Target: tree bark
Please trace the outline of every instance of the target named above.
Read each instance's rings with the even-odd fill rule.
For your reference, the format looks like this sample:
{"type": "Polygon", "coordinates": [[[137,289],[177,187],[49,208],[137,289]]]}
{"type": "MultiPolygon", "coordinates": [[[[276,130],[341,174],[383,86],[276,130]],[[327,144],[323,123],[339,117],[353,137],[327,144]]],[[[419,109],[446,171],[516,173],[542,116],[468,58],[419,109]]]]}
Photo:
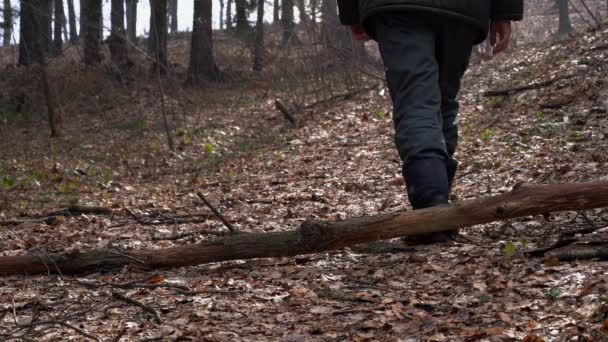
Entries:
{"type": "Polygon", "coordinates": [[[227,6],[225,16],[226,16],[226,20],[225,22],[226,26],[226,30],[229,31],[232,29],[232,4],[233,0],[227,0],[227,6]]]}
{"type": "Polygon", "coordinates": [[[76,27],[76,21],[74,5],[74,0],[67,0],[68,6],[68,10],[69,32],[69,38],[71,43],[76,43],[78,38],[78,33],[76,27]]]}
{"type": "Polygon", "coordinates": [[[173,34],[177,33],[178,29],[178,20],[177,16],[178,10],[177,12],[178,6],[178,0],[169,0],[169,11],[170,21],[169,25],[170,29],[170,33],[173,34]]]}
{"type": "Polygon", "coordinates": [[[63,40],[62,31],[65,26],[65,17],[63,4],[63,0],[54,0],[55,7],[54,9],[55,13],[54,24],[54,35],[53,39],[54,45],[54,55],[61,55],[63,48],[63,40]]]}
{"type": "Polygon", "coordinates": [[[403,236],[445,231],[501,220],[568,210],[577,211],[608,206],[608,180],[589,183],[552,185],[520,185],[511,192],[496,196],[466,201],[449,206],[352,219],[336,222],[304,222],[299,229],[293,231],[232,235],[194,244],[164,249],[129,251],[117,251],[106,249],[83,251],[74,250],[63,254],[55,254],[0,257],[0,274],[36,274],[60,272],[66,274],[119,269],[126,265],[148,268],[169,268],[232,260],[290,256],[317,253],[375,241],[403,236]]]}
{"type": "Polygon", "coordinates": [[[135,44],[137,36],[136,32],[137,16],[137,6],[138,0],[126,0],[126,17],[127,25],[126,29],[127,33],[127,37],[129,41],[135,44]]]}
{"type": "Polygon", "coordinates": [[[166,75],[167,71],[167,38],[168,34],[167,17],[167,0],[150,0],[151,11],[149,37],[149,49],[154,59],[152,71],[155,74],[166,75]]]}
{"type": "Polygon", "coordinates": [[[305,0],[296,0],[296,4],[299,12],[299,19],[300,23],[305,24],[309,21],[309,19],[307,13],[306,14],[305,0]]]}
{"type": "Polygon", "coordinates": [[[282,39],[282,43],[287,44],[288,42],[296,39],[295,35],[294,12],[294,5],[293,0],[281,0],[281,9],[282,39]]]}
{"type": "Polygon", "coordinates": [[[224,7],[225,5],[224,0],[219,0],[220,7],[219,20],[219,30],[223,30],[224,28],[224,7]]]}
{"type": "Polygon", "coordinates": [[[212,0],[194,0],[193,21],[193,27],[190,58],[188,74],[189,74],[188,81],[191,84],[198,84],[205,80],[217,80],[218,76],[218,69],[215,63],[213,48],[212,25],[212,0]]]}
{"type": "Polygon", "coordinates": [[[102,10],[102,4],[101,0],[84,0],[85,10],[84,8],[85,16],[85,36],[84,59],[84,63],[87,65],[95,65],[101,62],[103,58],[101,51],[101,37],[99,29],[100,25],[99,21],[101,16],[100,14],[102,10]]]}
{"type": "Polygon", "coordinates": [[[36,16],[37,23],[40,25],[40,29],[42,41],[42,46],[46,55],[54,55],[53,46],[53,39],[52,41],[53,33],[53,8],[52,4],[50,0],[40,0],[36,2],[39,5],[34,7],[34,11],[37,15],[36,16]]]}
{"type": "Polygon", "coordinates": [[[4,0],[3,3],[3,28],[2,26],[3,32],[3,46],[7,46],[10,45],[11,41],[13,25],[13,13],[11,4],[10,0],[4,0]]]}
{"type": "Polygon", "coordinates": [[[559,11],[559,23],[558,34],[567,34],[573,31],[573,29],[570,18],[568,0],[556,0],[559,11]]]}
{"type": "Polygon", "coordinates": [[[254,48],[254,56],[253,69],[260,72],[263,68],[264,52],[264,8],[265,2],[262,0],[258,0],[257,7],[257,13],[256,30],[254,48]]]}
{"type": "Polygon", "coordinates": [[[247,16],[247,0],[235,0],[236,13],[235,14],[235,27],[238,34],[244,35],[249,31],[250,27],[247,16]]]}
{"type": "Polygon", "coordinates": [[[84,46],[84,44],[86,36],[86,17],[87,19],[86,11],[86,1],[88,0],[80,0],[79,19],[79,32],[80,32],[79,36],[84,46]]]}
{"type": "Polygon", "coordinates": [[[273,5],[273,24],[277,25],[280,21],[280,1],[278,0],[274,0],[273,5]]]}
{"type": "Polygon", "coordinates": [[[128,52],[124,22],[124,0],[112,0],[111,5],[111,33],[109,39],[109,45],[112,61],[122,71],[126,70],[131,64],[128,57],[128,52]]]}

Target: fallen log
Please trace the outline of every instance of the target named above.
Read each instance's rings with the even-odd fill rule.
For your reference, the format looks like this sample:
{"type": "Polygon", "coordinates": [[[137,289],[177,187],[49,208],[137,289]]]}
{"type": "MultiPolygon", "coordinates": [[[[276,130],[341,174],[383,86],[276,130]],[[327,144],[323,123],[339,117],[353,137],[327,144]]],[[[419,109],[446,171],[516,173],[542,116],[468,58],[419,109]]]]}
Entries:
{"type": "Polygon", "coordinates": [[[552,85],[558,81],[571,78],[576,75],[567,75],[565,76],[558,77],[551,79],[547,80],[530,84],[511,87],[502,89],[490,90],[484,92],[483,95],[485,97],[504,96],[508,96],[514,93],[522,92],[522,91],[538,89],[552,85]]]}
{"type": "Polygon", "coordinates": [[[14,256],[0,257],[0,274],[34,274],[59,272],[68,274],[118,269],[126,265],[148,268],[171,268],[223,261],[275,257],[283,257],[322,252],[374,241],[424,233],[446,231],[495,221],[559,211],[584,210],[608,206],[608,180],[588,183],[552,185],[518,185],[511,192],[495,196],[461,202],[450,206],[357,218],[335,222],[320,222],[306,221],[296,230],[279,232],[230,235],[194,244],[163,249],[124,251],[105,249],[82,251],[76,250],[61,254],[14,256]]]}

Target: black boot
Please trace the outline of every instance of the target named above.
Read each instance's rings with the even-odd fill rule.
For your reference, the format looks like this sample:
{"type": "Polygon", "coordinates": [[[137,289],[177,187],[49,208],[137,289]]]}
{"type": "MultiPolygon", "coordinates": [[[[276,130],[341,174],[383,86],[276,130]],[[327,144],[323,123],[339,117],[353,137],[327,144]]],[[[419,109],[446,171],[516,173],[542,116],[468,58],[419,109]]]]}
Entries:
{"type": "MultiPolygon", "coordinates": [[[[420,159],[410,161],[403,167],[403,171],[408,191],[409,200],[415,210],[438,206],[443,206],[448,205],[449,188],[451,184],[450,179],[455,173],[455,167],[453,168],[454,172],[450,173],[450,168],[446,166],[446,161],[439,159],[420,159]]],[[[458,235],[457,230],[444,232],[424,234],[420,235],[403,237],[402,240],[411,245],[430,244],[451,241],[458,235]]]]}
{"type": "Polygon", "coordinates": [[[457,160],[452,158],[448,158],[446,162],[447,175],[448,179],[448,183],[449,191],[451,192],[453,186],[456,173],[459,164],[457,160]]]}
{"type": "Polygon", "coordinates": [[[414,209],[420,209],[448,203],[449,187],[448,176],[445,161],[440,159],[432,159],[421,159],[408,161],[403,167],[403,171],[409,198],[411,204],[414,209]]]}

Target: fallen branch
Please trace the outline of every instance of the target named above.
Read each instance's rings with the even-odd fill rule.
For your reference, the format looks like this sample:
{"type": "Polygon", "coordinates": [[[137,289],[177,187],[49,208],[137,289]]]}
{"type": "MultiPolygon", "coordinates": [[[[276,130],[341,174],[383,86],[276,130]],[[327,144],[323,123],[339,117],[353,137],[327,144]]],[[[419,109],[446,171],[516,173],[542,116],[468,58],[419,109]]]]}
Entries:
{"type": "Polygon", "coordinates": [[[99,341],[101,340],[97,337],[88,333],[85,331],[84,330],[72,325],[65,322],[58,322],[58,324],[67,328],[71,329],[75,331],[81,335],[95,341],[99,341]]]}
{"type": "Polygon", "coordinates": [[[511,87],[502,89],[494,90],[489,90],[483,93],[483,96],[487,97],[500,96],[508,96],[514,93],[520,92],[528,90],[538,89],[549,86],[553,84],[558,81],[570,78],[576,75],[567,75],[565,76],[557,77],[552,79],[540,82],[536,82],[531,84],[511,87]]]}
{"type": "Polygon", "coordinates": [[[280,99],[276,99],[275,102],[275,106],[285,117],[285,118],[293,124],[295,125],[298,123],[293,115],[281,101],[280,99]]]}
{"type": "Polygon", "coordinates": [[[85,214],[92,215],[109,215],[113,213],[113,210],[108,208],[92,206],[72,205],[60,210],[47,213],[40,215],[32,216],[35,218],[24,220],[10,219],[8,220],[0,221],[0,226],[14,226],[27,223],[34,223],[49,222],[60,216],[77,216],[85,214]]]}
{"type": "Polygon", "coordinates": [[[112,293],[113,297],[121,300],[127,303],[137,306],[141,308],[145,311],[151,313],[154,317],[155,322],[159,324],[162,324],[162,320],[158,311],[151,307],[141,302],[131,298],[117,291],[112,291],[112,293]]]}
{"type": "Polygon", "coordinates": [[[321,222],[305,221],[299,229],[289,231],[232,235],[198,243],[162,249],[139,250],[118,252],[110,249],[99,249],[83,251],[75,250],[61,254],[13,256],[0,257],[0,274],[39,274],[59,269],[65,274],[119,269],[127,265],[150,268],[168,268],[188,266],[221,261],[276,257],[284,257],[323,252],[374,241],[394,238],[402,236],[445,231],[496,221],[560,211],[577,211],[603,207],[608,207],[608,180],[588,183],[552,185],[519,185],[511,192],[495,196],[465,201],[448,206],[358,218],[335,222],[321,222]]]}
{"type": "Polygon", "coordinates": [[[197,195],[203,202],[220,220],[228,229],[232,234],[236,234],[236,230],[232,224],[214,207],[205,197],[201,192],[198,192],[197,195]]]}

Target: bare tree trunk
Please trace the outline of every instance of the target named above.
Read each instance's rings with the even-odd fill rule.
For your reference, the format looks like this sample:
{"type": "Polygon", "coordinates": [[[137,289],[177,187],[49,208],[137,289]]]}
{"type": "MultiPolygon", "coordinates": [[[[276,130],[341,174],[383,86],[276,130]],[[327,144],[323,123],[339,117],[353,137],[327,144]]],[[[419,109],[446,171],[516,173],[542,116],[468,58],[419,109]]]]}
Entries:
{"type": "Polygon", "coordinates": [[[278,0],[274,0],[273,5],[273,24],[277,25],[280,21],[280,1],[278,0]]]}
{"type": "Polygon", "coordinates": [[[350,32],[341,25],[340,24],[337,9],[337,4],[336,0],[323,0],[322,7],[322,20],[321,35],[327,50],[335,56],[339,56],[343,57],[352,55],[350,32]]]}
{"type": "Polygon", "coordinates": [[[193,25],[190,59],[188,74],[189,74],[188,81],[191,84],[198,84],[205,80],[217,80],[219,76],[219,72],[214,60],[212,29],[212,0],[194,0],[193,25]]]}
{"type": "Polygon", "coordinates": [[[112,0],[111,5],[111,34],[109,38],[109,45],[112,61],[119,69],[124,71],[131,64],[128,57],[128,52],[124,22],[124,0],[112,0]]]}
{"type": "Polygon", "coordinates": [[[235,16],[236,32],[242,35],[247,33],[249,31],[250,27],[247,16],[247,0],[235,0],[236,13],[235,16]]]}
{"type": "Polygon", "coordinates": [[[46,55],[50,38],[45,39],[44,32],[49,30],[45,23],[53,21],[48,16],[50,10],[46,6],[51,7],[50,1],[45,0],[30,0],[26,5],[31,7],[32,12],[31,21],[31,25],[34,37],[33,49],[34,49],[36,60],[40,67],[41,83],[42,90],[44,94],[47,106],[47,114],[50,130],[50,136],[54,137],[58,136],[57,121],[55,99],[51,89],[48,77],[48,71],[46,59],[46,55]],[[43,21],[45,26],[40,25],[43,21]]]}
{"type": "Polygon", "coordinates": [[[219,0],[220,7],[219,20],[219,30],[223,30],[224,28],[224,8],[225,4],[224,0],[219,0]]]}
{"type": "Polygon", "coordinates": [[[317,19],[318,11],[318,0],[310,0],[311,14],[311,20],[313,24],[316,23],[317,19]]]}
{"type": "Polygon", "coordinates": [[[178,20],[177,16],[178,10],[178,0],[169,0],[169,6],[170,26],[170,33],[173,34],[177,33],[178,29],[178,20]]]}
{"type": "Polygon", "coordinates": [[[254,58],[253,69],[260,72],[263,68],[264,52],[264,8],[265,2],[262,0],[258,0],[257,7],[257,12],[256,29],[254,51],[254,58]]]}
{"type": "Polygon", "coordinates": [[[20,24],[19,28],[20,30],[19,53],[19,65],[30,65],[35,59],[35,43],[36,35],[33,28],[34,17],[34,13],[32,0],[20,0],[20,24]]]}
{"type": "Polygon", "coordinates": [[[233,0],[227,0],[226,19],[226,30],[228,31],[232,30],[233,27],[232,22],[232,4],[233,0]]]}
{"type": "Polygon", "coordinates": [[[74,0],[67,0],[68,4],[68,8],[69,30],[69,38],[71,43],[76,43],[78,38],[78,33],[76,27],[76,21],[74,4],[74,0]]]}
{"type": "Polygon", "coordinates": [[[281,6],[281,10],[282,16],[281,15],[282,33],[282,43],[287,44],[290,40],[294,40],[296,37],[295,36],[294,13],[294,5],[293,0],[282,0],[281,6]]]}
{"type": "Polygon", "coordinates": [[[45,54],[52,55],[54,54],[52,35],[53,31],[53,7],[51,1],[47,0],[36,1],[40,5],[34,7],[34,11],[39,13],[36,17],[40,26],[41,30],[41,34],[43,47],[45,51],[45,54]]]}
{"type": "Polygon", "coordinates": [[[85,251],[76,250],[61,254],[44,254],[0,257],[0,274],[45,274],[49,272],[68,274],[120,269],[126,265],[153,269],[189,266],[222,261],[291,256],[318,253],[370,242],[404,236],[446,231],[497,221],[535,215],[541,215],[557,211],[579,211],[608,206],[608,181],[599,181],[593,183],[545,185],[523,185],[506,194],[461,202],[455,205],[351,219],[337,222],[319,222],[305,221],[297,230],[277,232],[232,235],[198,243],[163,249],[127,251],[118,251],[111,249],[100,249],[85,251]]]}
{"type": "Polygon", "coordinates": [[[150,0],[151,14],[150,20],[149,45],[150,52],[153,56],[155,61],[154,61],[152,70],[154,74],[166,75],[167,71],[167,37],[168,33],[167,20],[167,0],[150,0]]]}
{"type": "Polygon", "coordinates": [[[86,1],[88,0],[80,0],[79,19],[79,37],[84,46],[84,44],[87,30],[86,27],[86,17],[87,19],[86,10],[86,1]]]}
{"type": "Polygon", "coordinates": [[[3,3],[3,28],[2,26],[3,32],[3,46],[7,46],[11,44],[11,40],[13,25],[13,13],[11,4],[10,0],[4,0],[3,3]]]}
{"type": "Polygon", "coordinates": [[[137,13],[137,6],[138,0],[126,0],[126,13],[127,28],[126,28],[128,40],[132,42],[132,43],[136,43],[137,33],[136,35],[137,13]]]}
{"type": "Polygon", "coordinates": [[[62,54],[63,46],[63,42],[62,31],[65,26],[65,21],[63,4],[63,0],[54,0],[55,8],[54,7],[55,12],[54,25],[54,54],[57,56],[62,54]]]}
{"type": "Polygon", "coordinates": [[[559,11],[559,23],[558,34],[567,34],[573,31],[573,29],[570,18],[568,0],[556,0],[559,11]]]}
{"type": "Polygon", "coordinates": [[[309,21],[309,19],[306,12],[305,1],[306,0],[296,0],[296,4],[298,8],[299,14],[299,19],[300,23],[305,24],[309,21]]]}
{"type": "Polygon", "coordinates": [[[102,10],[102,4],[101,0],[84,0],[83,2],[85,6],[85,35],[84,58],[84,63],[87,65],[96,65],[102,61],[103,57],[101,53],[101,37],[99,27],[100,14],[102,10]]]}

